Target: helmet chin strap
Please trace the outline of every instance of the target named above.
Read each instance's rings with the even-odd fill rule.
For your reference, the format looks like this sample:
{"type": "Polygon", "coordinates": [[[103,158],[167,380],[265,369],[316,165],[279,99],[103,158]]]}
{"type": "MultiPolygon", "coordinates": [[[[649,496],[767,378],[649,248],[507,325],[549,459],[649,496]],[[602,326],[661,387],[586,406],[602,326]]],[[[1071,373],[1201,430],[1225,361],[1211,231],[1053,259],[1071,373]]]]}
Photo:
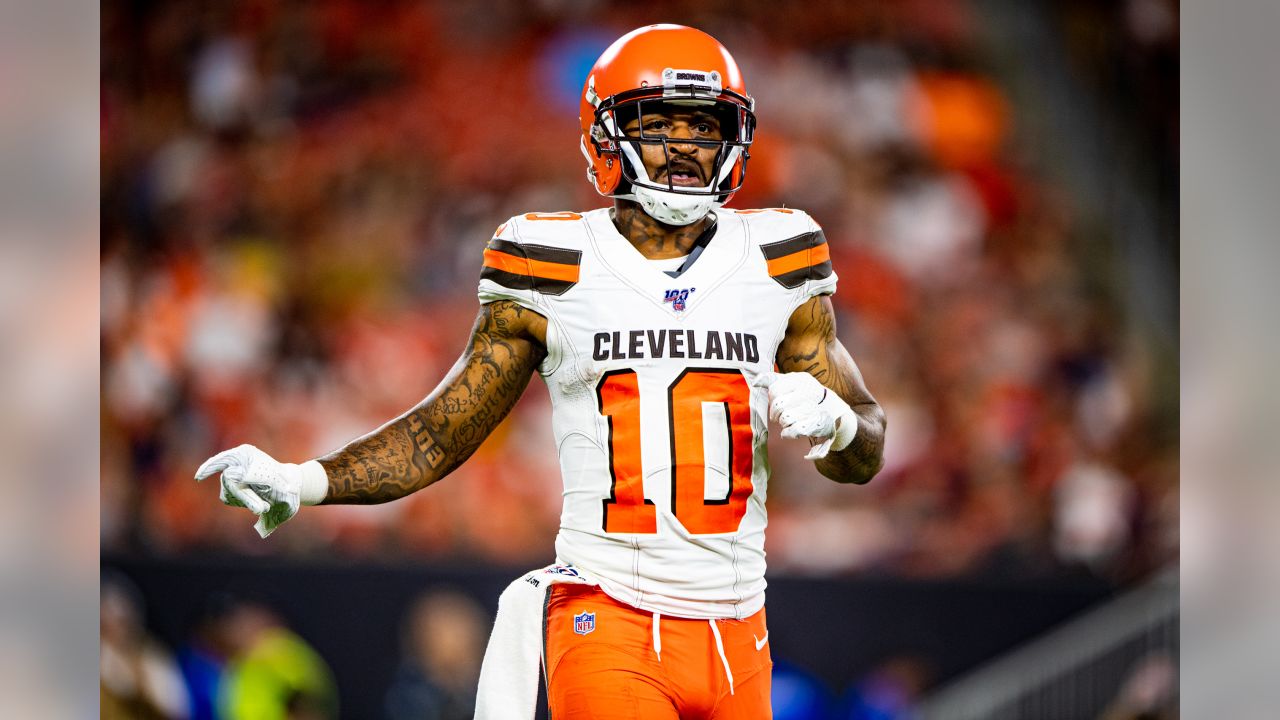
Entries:
{"type": "MultiPolygon", "coordinates": [[[[661,188],[648,177],[647,172],[632,142],[622,142],[620,150],[635,171],[636,179],[632,184],[633,193],[615,196],[637,202],[650,217],[669,225],[686,226],[702,219],[709,213],[723,205],[722,195],[681,193],[661,188]]],[[[720,174],[713,183],[703,187],[690,189],[708,193],[730,173],[740,151],[734,147],[725,158],[720,174]]]]}
{"type": "Polygon", "coordinates": [[[716,196],[695,196],[654,189],[646,186],[636,185],[632,196],[641,206],[648,215],[659,221],[669,225],[684,226],[689,225],[700,220],[722,203],[716,202],[716,196]]]}

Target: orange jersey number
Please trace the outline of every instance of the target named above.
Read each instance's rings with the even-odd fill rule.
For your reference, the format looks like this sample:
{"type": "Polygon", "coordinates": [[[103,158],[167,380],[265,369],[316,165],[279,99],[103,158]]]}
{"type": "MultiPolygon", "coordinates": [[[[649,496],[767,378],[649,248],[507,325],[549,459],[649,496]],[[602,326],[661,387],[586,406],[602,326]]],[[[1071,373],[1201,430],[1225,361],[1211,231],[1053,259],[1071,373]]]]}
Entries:
{"type": "MultiPolygon", "coordinates": [[[[671,511],[690,534],[714,534],[735,532],[746,512],[748,498],[752,494],[753,442],[749,404],[750,388],[739,370],[716,368],[689,368],[668,387],[670,414],[668,418],[672,472],[671,491],[671,511]],[[709,459],[705,456],[703,410],[705,402],[722,404],[728,427],[728,455],[723,464],[729,475],[729,489],[723,498],[705,499],[705,470],[709,459]]],[[[611,494],[604,502],[603,531],[613,533],[657,533],[656,506],[643,496],[643,473],[641,465],[641,423],[638,379],[634,370],[617,370],[606,373],[596,389],[601,413],[609,422],[611,494]]]]}
{"type": "Polygon", "coordinates": [[[643,497],[643,479],[641,461],[639,391],[637,375],[634,370],[616,370],[605,373],[597,388],[600,411],[608,419],[611,485],[610,497],[604,500],[604,531],[614,533],[657,533],[656,510],[653,502],[643,497]]]}

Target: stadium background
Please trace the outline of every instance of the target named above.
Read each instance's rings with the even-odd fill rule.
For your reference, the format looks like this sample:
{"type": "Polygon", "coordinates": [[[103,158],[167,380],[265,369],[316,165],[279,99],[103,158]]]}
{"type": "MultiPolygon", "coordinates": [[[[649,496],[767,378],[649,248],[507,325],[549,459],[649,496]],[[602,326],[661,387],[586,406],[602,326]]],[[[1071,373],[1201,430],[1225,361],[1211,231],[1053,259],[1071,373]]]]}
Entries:
{"type": "Polygon", "coordinates": [[[424,396],[457,356],[473,317],[481,248],[497,224],[516,212],[592,208],[604,204],[586,182],[577,143],[577,95],[589,64],[620,33],[653,21],[681,22],[709,31],[734,52],[756,100],[761,129],[737,207],[800,206],[824,225],[839,276],[839,330],[891,420],[885,470],[869,487],[842,487],[822,479],[792,446],[774,447],[769,506],[770,616],[775,659],[795,675],[780,687],[827,696],[830,717],[866,717],[911,705],[956,675],[1177,563],[1177,5],[1163,0],[1022,3],[1011,1],[606,3],[587,0],[471,2],[107,2],[102,9],[102,538],[104,577],[125,591],[159,652],[183,658],[214,599],[229,593],[271,606],[333,669],[343,717],[379,717],[411,651],[408,613],[421,593],[447,588],[489,613],[503,584],[521,570],[550,562],[560,501],[545,389],[536,380],[510,418],[460,471],[427,491],[387,506],[308,509],[265,543],[251,531],[249,515],[220,506],[215,486],[191,481],[195,467],[213,451],[248,441],[287,461],[313,457],[381,424],[424,396]]]}

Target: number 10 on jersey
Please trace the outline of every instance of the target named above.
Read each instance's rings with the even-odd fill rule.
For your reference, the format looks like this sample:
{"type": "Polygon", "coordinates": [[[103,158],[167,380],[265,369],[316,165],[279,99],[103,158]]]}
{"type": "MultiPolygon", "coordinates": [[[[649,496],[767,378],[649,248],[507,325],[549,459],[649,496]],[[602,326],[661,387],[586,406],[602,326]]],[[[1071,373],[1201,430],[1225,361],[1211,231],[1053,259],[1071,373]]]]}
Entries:
{"type": "MultiPolygon", "coordinates": [[[[752,492],[753,440],[750,411],[750,388],[741,371],[728,368],[686,368],[667,388],[668,410],[667,419],[671,472],[671,512],[690,534],[734,533],[746,513],[747,501],[752,492]],[[723,498],[707,499],[705,486],[706,450],[704,443],[703,404],[721,403],[728,428],[728,455],[723,466],[729,470],[729,489],[723,498]]],[[[611,487],[610,496],[603,501],[603,530],[609,533],[651,534],[657,532],[657,511],[653,501],[644,497],[641,440],[640,390],[636,371],[623,369],[606,372],[596,387],[599,411],[608,420],[611,487]]]]}

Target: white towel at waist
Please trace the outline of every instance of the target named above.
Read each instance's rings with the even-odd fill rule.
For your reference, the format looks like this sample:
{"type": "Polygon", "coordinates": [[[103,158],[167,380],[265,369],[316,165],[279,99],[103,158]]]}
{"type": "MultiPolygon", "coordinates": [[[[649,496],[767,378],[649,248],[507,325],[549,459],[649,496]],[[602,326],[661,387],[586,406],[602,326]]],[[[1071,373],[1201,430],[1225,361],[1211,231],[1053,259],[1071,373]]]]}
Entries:
{"type": "Polygon", "coordinates": [[[583,571],[570,565],[555,564],[527,573],[510,584],[500,596],[498,610],[482,664],[477,693],[475,720],[531,720],[535,715],[542,649],[543,615],[546,598],[551,585],[566,582],[591,585],[598,584],[583,571]]]}

